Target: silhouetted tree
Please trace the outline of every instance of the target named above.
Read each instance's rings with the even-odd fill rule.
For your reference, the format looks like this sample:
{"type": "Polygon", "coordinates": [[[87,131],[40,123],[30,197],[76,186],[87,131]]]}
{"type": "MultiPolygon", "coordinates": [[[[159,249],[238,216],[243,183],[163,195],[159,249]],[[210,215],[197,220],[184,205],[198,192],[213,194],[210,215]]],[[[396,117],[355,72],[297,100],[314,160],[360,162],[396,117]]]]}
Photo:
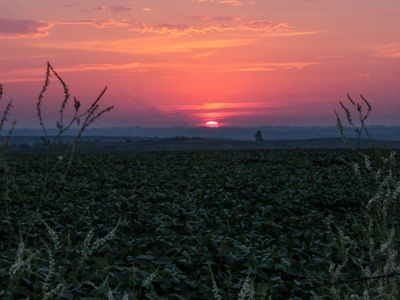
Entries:
{"type": "Polygon", "coordinates": [[[257,142],[261,142],[264,141],[262,134],[260,130],[258,130],[255,134],[255,138],[257,142]]]}

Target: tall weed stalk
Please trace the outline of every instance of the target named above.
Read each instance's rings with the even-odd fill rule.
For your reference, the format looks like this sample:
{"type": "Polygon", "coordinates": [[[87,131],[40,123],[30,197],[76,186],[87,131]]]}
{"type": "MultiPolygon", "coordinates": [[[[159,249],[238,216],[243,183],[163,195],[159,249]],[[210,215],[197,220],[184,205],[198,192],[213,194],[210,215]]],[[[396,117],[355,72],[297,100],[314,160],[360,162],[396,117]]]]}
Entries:
{"type": "MultiPolygon", "coordinates": [[[[5,128],[4,128],[7,123],[8,119],[10,115],[13,103],[12,99],[5,103],[3,110],[0,114],[0,136],[1,140],[0,149],[0,186],[1,190],[0,193],[2,205],[2,209],[5,217],[9,217],[10,212],[11,208],[10,187],[13,183],[12,184],[12,179],[9,174],[9,169],[5,155],[10,138],[14,130],[16,125],[16,121],[14,120],[9,128],[4,135],[5,128]]],[[[0,84],[0,106],[2,103],[4,91],[3,85],[0,84]]]]}
{"type": "MultiPolygon", "coordinates": [[[[112,110],[114,106],[101,107],[100,102],[108,89],[106,86],[87,108],[83,109],[80,101],[75,96],[71,102],[71,93],[66,83],[49,62],[47,64],[44,83],[37,98],[36,109],[39,125],[42,131],[42,141],[48,152],[44,160],[43,174],[38,174],[37,179],[40,183],[37,196],[37,210],[27,217],[26,224],[20,224],[18,217],[11,214],[12,197],[18,195],[18,187],[8,167],[6,149],[15,126],[15,120],[9,127],[7,134],[3,136],[4,127],[9,118],[12,107],[12,100],[6,103],[0,117],[0,133],[2,140],[0,151],[1,198],[3,221],[14,231],[16,226],[19,231],[19,244],[14,261],[10,263],[8,272],[6,288],[0,291],[0,299],[19,299],[23,297],[31,298],[31,294],[41,299],[56,299],[66,296],[79,286],[82,279],[82,271],[90,258],[114,239],[121,220],[118,221],[115,227],[101,238],[95,238],[95,227],[89,231],[82,243],[76,242],[75,247],[71,247],[71,242],[64,246],[61,241],[70,239],[61,238],[46,220],[48,207],[41,205],[59,201],[64,186],[71,184],[68,180],[68,174],[76,168],[73,163],[78,143],[86,129],[102,116],[112,110]],[[43,107],[45,103],[45,96],[52,81],[52,76],[63,87],[63,98],[60,104],[56,127],[57,131],[55,135],[49,135],[45,122],[43,107]],[[61,156],[57,156],[53,146],[73,127],[78,131],[61,156]],[[49,244],[44,237],[34,242],[33,251],[23,237],[30,234],[30,228],[37,228],[41,226],[46,228],[49,244]],[[26,296],[24,287],[32,280],[35,284],[29,287],[33,290],[26,296]],[[66,111],[72,105],[72,115],[68,119],[66,111]],[[41,282],[39,291],[37,286],[36,282],[41,282]],[[43,269],[42,265],[48,265],[43,269]]],[[[0,85],[0,104],[3,97],[4,86],[0,85]]],[[[20,205],[24,202],[20,199],[20,205]]]]}
{"type": "Polygon", "coordinates": [[[83,109],[80,101],[75,96],[71,102],[71,96],[69,88],[63,79],[54,69],[50,63],[47,64],[44,83],[38,96],[36,104],[37,115],[39,124],[42,130],[42,137],[43,145],[47,147],[47,155],[45,163],[44,179],[42,182],[41,193],[39,199],[43,199],[50,175],[54,172],[61,177],[59,178],[62,182],[70,171],[77,146],[83,134],[87,128],[103,115],[113,110],[114,106],[108,106],[103,108],[99,105],[107,90],[106,86],[87,108],[83,109]],[[43,108],[45,96],[51,83],[52,74],[63,89],[63,98],[60,105],[59,112],[59,118],[56,122],[56,127],[57,131],[54,136],[50,136],[46,127],[43,112],[43,108]],[[70,144],[66,148],[63,155],[59,156],[58,164],[51,163],[51,159],[54,158],[54,146],[74,125],[77,130],[77,133],[70,144]],[[65,119],[65,112],[69,105],[72,106],[73,114],[69,119],[65,119]],[[63,172],[59,172],[60,168],[62,168],[63,172]]]}
{"type": "MultiPolygon", "coordinates": [[[[340,105],[345,114],[345,118],[347,122],[350,126],[357,137],[357,148],[360,148],[363,134],[370,140],[370,135],[367,126],[367,121],[372,111],[372,107],[369,101],[362,95],[360,95],[361,101],[356,101],[347,93],[347,105],[342,101],[339,102],[340,105]],[[356,111],[357,117],[355,118],[352,112],[352,109],[356,111]]],[[[334,111],[337,121],[337,125],[340,134],[345,144],[351,148],[354,148],[350,141],[346,134],[344,125],[342,119],[337,111],[334,111]]]]}
{"type": "MultiPolygon", "coordinates": [[[[329,273],[331,277],[331,283],[320,289],[314,299],[400,299],[400,259],[398,251],[400,232],[400,223],[398,219],[400,211],[400,175],[396,150],[384,155],[375,153],[372,159],[370,153],[359,149],[361,136],[363,132],[370,138],[366,125],[366,121],[372,110],[371,104],[363,97],[361,97],[367,107],[367,111],[363,114],[362,105],[353,101],[349,96],[349,101],[356,107],[360,120],[360,127],[354,126],[352,114],[342,102],[339,103],[346,113],[346,117],[358,135],[357,152],[359,156],[359,161],[353,163],[354,176],[359,180],[360,184],[370,195],[364,204],[362,221],[353,225],[352,233],[329,222],[330,229],[338,235],[334,240],[338,250],[336,256],[342,259],[338,261],[332,261],[329,273]]],[[[341,119],[336,112],[339,130],[346,144],[350,145],[349,140],[344,132],[341,119]]]]}

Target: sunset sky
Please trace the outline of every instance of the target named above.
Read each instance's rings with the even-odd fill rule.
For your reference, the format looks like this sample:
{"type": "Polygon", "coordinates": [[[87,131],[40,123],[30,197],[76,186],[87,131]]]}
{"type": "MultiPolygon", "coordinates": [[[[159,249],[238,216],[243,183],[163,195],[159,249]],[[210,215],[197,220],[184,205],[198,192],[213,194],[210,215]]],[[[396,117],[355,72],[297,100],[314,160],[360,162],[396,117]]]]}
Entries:
{"type": "MultiPolygon", "coordinates": [[[[96,126],[201,126],[210,121],[217,121],[223,126],[290,125],[335,125],[334,109],[338,109],[338,101],[343,100],[349,91],[356,99],[360,93],[370,99],[375,109],[372,122],[376,124],[400,124],[400,0],[135,0],[56,0],[0,0],[0,83],[4,83],[5,99],[14,98],[13,117],[17,119],[19,126],[36,126],[35,101],[42,84],[47,60],[51,63],[69,85],[72,93],[84,103],[89,103],[106,84],[109,88],[103,104],[115,104],[115,110],[99,122],[96,126]]],[[[62,94],[55,81],[45,102],[48,126],[52,127],[62,94]]]]}

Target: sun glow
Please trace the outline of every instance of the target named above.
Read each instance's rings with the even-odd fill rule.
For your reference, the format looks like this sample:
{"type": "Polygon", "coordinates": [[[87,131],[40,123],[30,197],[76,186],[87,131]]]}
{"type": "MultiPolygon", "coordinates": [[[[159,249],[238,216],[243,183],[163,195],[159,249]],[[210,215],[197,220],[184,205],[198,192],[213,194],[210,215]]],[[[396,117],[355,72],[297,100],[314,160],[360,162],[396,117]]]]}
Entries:
{"type": "Polygon", "coordinates": [[[219,123],[215,121],[210,121],[206,122],[206,127],[211,128],[217,128],[219,127],[219,123]]]}

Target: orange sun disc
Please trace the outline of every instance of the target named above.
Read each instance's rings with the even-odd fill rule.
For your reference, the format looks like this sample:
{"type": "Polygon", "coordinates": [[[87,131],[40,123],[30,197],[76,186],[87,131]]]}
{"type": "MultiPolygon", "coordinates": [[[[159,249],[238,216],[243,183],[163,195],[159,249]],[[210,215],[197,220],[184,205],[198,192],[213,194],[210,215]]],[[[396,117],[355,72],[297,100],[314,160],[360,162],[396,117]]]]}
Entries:
{"type": "Polygon", "coordinates": [[[215,121],[210,121],[206,122],[206,127],[212,128],[216,128],[219,127],[219,123],[215,121]]]}

